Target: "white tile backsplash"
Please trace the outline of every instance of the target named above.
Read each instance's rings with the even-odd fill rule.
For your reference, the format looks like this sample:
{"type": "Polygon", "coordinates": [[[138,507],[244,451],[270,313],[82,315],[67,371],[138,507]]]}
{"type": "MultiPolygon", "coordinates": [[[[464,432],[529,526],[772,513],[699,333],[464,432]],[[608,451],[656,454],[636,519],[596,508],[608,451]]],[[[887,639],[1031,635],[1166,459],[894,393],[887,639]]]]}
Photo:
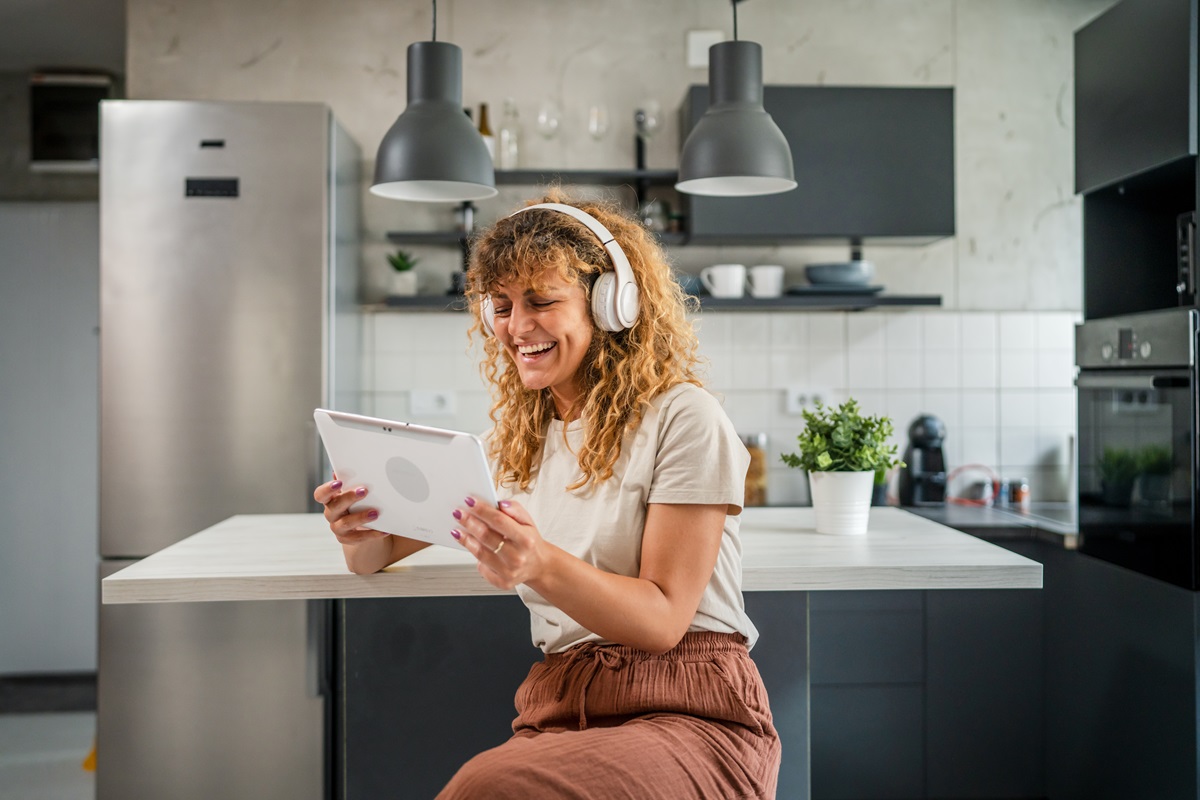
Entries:
{"type": "Polygon", "coordinates": [[[922,323],[924,315],[914,312],[887,314],[885,329],[885,349],[890,353],[900,350],[920,350],[923,345],[923,327],[922,323]]]}
{"type": "Polygon", "coordinates": [[[1082,320],[1077,312],[1046,312],[1034,315],[1036,319],[1038,344],[1039,348],[1048,350],[1065,349],[1069,352],[1073,352],[1074,333],[1075,325],[1082,320]]]}
{"type": "Polygon", "coordinates": [[[865,312],[847,316],[847,344],[851,351],[864,351],[875,350],[882,351],[884,347],[884,335],[886,315],[880,313],[865,312]]]}
{"type": "Polygon", "coordinates": [[[764,389],[770,387],[770,376],[769,357],[768,353],[762,350],[756,352],[747,348],[747,352],[740,352],[732,359],[732,373],[733,385],[739,389],[764,389]]]}
{"type": "Polygon", "coordinates": [[[1038,371],[1037,354],[1036,350],[1011,350],[1001,349],[999,353],[999,385],[1001,389],[1036,388],[1038,371]]]}
{"type": "Polygon", "coordinates": [[[828,388],[843,389],[847,386],[846,377],[846,353],[840,349],[825,348],[817,350],[810,350],[809,379],[816,388],[828,388]]]}
{"type": "Polygon", "coordinates": [[[955,350],[946,351],[927,349],[923,355],[923,385],[927,388],[946,389],[950,388],[957,389],[961,386],[960,354],[955,350]]]}
{"type": "Polygon", "coordinates": [[[1041,388],[1063,388],[1073,386],[1076,372],[1074,361],[1074,354],[1072,350],[1059,349],[1053,350],[1047,349],[1038,351],[1036,355],[1036,376],[1037,386],[1041,388]]]}
{"type": "Polygon", "coordinates": [[[886,387],[891,390],[921,389],[924,383],[923,364],[923,353],[919,350],[905,350],[893,351],[889,350],[886,354],[885,370],[886,374],[886,387]]]}
{"type": "Polygon", "coordinates": [[[983,427],[994,428],[999,426],[999,396],[997,392],[972,389],[965,389],[960,393],[961,403],[962,423],[964,427],[983,427]]]}
{"type": "Polygon", "coordinates": [[[923,337],[923,346],[926,352],[943,350],[956,351],[960,349],[961,331],[961,315],[952,313],[924,314],[923,337]]]}
{"type": "Polygon", "coordinates": [[[1076,429],[1076,395],[1074,389],[1057,389],[1037,392],[1037,422],[1039,427],[1054,428],[1076,429]]]}
{"type": "Polygon", "coordinates": [[[808,325],[807,315],[801,314],[775,314],[770,317],[770,340],[773,351],[788,351],[806,348],[808,344],[808,325]]]}
{"type": "MultiPolygon", "coordinates": [[[[996,427],[974,427],[964,426],[961,430],[960,435],[962,442],[962,464],[979,464],[993,467],[998,464],[998,436],[996,427]]],[[[959,465],[948,465],[952,468],[959,465]]],[[[947,436],[953,436],[952,432],[947,436]]]]}
{"type": "Polygon", "coordinates": [[[815,312],[807,314],[808,320],[808,335],[810,348],[820,350],[842,350],[846,345],[846,314],[838,313],[815,312]]]}
{"type": "Polygon", "coordinates": [[[856,346],[852,346],[847,353],[847,386],[852,390],[865,388],[876,389],[885,388],[886,384],[885,364],[887,363],[884,351],[877,349],[861,349],[856,346]]]}
{"type": "MultiPolygon", "coordinates": [[[[822,394],[829,405],[854,396],[865,413],[890,415],[896,430],[893,441],[903,452],[910,422],[921,413],[935,414],[947,425],[946,454],[948,468],[980,463],[1004,478],[1028,477],[1036,499],[1066,500],[1071,487],[1070,463],[1076,412],[1072,361],[1075,312],[906,311],[896,312],[742,314],[709,312],[692,316],[700,331],[701,355],[708,360],[707,385],[721,400],[739,432],[767,432],[770,439],[770,498],[777,503],[808,501],[804,477],[778,463],[778,452],[792,451],[803,418],[785,411],[785,389],[791,385],[822,394]]],[[[411,389],[450,389],[456,392],[458,415],[437,424],[473,431],[487,430],[490,399],[476,367],[477,354],[465,354],[467,315],[378,313],[364,342],[373,351],[364,353],[364,408],[378,416],[408,418],[411,389]]]]}
{"type": "Polygon", "coordinates": [[[1035,350],[1038,346],[1037,314],[1014,312],[1007,312],[998,314],[999,328],[999,345],[1001,352],[1021,350],[1035,350]]]}
{"type": "Polygon", "coordinates": [[[998,342],[998,323],[997,314],[988,312],[966,312],[958,315],[960,324],[961,339],[963,351],[993,353],[997,350],[998,342]]]}

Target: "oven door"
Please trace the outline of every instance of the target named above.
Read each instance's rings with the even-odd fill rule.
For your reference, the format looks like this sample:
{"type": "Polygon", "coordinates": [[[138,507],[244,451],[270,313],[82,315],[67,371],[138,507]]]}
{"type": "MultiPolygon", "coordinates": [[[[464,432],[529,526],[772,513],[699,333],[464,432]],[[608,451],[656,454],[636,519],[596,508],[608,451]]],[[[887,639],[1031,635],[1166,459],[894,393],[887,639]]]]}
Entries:
{"type": "Polygon", "coordinates": [[[1198,564],[1195,531],[1197,473],[1195,443],[1197,409],[1195,381],[1191,368],[1155,370],[1081,370],[1078,377],[1079,550],[1088,554],[1189,589],[1197,589],[1198,564]]]}

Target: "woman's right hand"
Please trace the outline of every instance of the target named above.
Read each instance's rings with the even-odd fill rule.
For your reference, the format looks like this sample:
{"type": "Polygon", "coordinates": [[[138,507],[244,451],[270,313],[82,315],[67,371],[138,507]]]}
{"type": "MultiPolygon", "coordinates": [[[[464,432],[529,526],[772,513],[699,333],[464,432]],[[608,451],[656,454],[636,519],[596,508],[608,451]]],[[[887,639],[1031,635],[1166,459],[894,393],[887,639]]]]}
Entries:
{"type": "Polygon", "coordinates": [[[378,517],[378,510],[371,508],[364,508],[351,513],[349,508],[367,495],[367,489],[361,486],[350,489],[343,489],[343,483],[334,476],[333,480],[317,487],[314,491],[313,498],[324,506],[324,515],[329,524],[331,530],[342,545],[354,546],[381,539],[390,534],[365,526],[378,517]]]}
{"type": "Polygon", "coordinates": [[[314,491],[314,499],[323,505],[325,518],[342,547],[347,566],[355,574],[372,574],[428,546],[428,543],[369,528],[365,525],[378,518],[378,511],[370,507],[350,513],[350,506],[367,496],[367,489],[361,486],[345,490],[335,475],[332,481],[317,487],[314,491]]]}

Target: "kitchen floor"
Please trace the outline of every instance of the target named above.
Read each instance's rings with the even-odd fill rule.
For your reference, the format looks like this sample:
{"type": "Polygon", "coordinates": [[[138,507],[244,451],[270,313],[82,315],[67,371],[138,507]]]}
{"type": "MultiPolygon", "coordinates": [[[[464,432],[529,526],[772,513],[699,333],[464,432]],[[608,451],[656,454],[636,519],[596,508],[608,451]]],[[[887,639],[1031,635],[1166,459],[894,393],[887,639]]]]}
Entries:
{"type": "Polygon", "coordinates": [[[95,773],[84,769],[83,762],[91,750],[95,733],[95,712],[57,712],[50,713],[0,714],[0,800],[92,800],[95,796],[95,773]]]}

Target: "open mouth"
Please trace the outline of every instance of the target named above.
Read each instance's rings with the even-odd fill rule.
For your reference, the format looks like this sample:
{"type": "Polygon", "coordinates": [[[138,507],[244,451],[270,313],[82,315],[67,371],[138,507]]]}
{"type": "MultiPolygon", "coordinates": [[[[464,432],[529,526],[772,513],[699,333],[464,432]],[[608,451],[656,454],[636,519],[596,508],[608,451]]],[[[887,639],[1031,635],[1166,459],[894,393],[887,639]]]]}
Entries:
{"type": "Polygon", "coordinates": [[[544,342],[534,344],[520,345],[516,348],[519,355],[526,360],[535,360],[543,356],[548,353],[556,347],[556,342],[544,342]]]}

